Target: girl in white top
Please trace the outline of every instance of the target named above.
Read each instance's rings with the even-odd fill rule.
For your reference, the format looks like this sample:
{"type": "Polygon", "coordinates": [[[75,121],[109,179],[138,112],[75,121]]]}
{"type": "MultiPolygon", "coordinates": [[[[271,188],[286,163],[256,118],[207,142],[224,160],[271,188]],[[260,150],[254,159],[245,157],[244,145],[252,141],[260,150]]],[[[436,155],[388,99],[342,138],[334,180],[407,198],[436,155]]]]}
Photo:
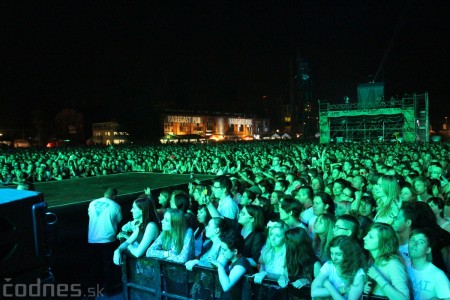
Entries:
{"type": "Polygon", "coordinates": [[[399,247],[399,241],[395,231],[390,225],[383,223],[374,223],[371,226],[367,235],[363,238],[364,242],[364,249],[370,252],[371,261],[374,262],[372,266],[367,269],[368,281],[364,287],[364,292],[379,296],[384,296],[390,299],[403,300],[410,299],[410,293],[411,289],[409,280],[404,262],[398,251],[399,247]]]}
{"type": "Polygon", "coordinates": [[[254,283],[261,284],[264,278],[267,277],[271,279],[278,280],[280,276],[285,273],[286,252],[285,239],[285,233],[289,228],[285,222],[281,221],[276,221],[274,222],[270,221],[267,226],[269,228],[268,237],[264,246],[261,251],[261,255],[259,260],[260,268],[260,272],[255,274],[254,279],[254,283]]]}
{"type": "Polygon", "coordinates": [[[361,248],[355,239],[345,236],[338,236],[331,241],[329,250],[328,250],[331,260],[327,261],[322,267],[319,274],[314,280],[311,286],[311,297],[332,297],[332,299],[360,299],[363,291],[365,275],[363,269],[365,262],[364,256],[361,248]]]}
{"type": "Polygon", "coordinates": [[[161,258],[173,261],[179,263],[184,263],[190,259],[194,259],[194,250],[193,233],[192,229],[188,228],[187,227],[186,219],[183,212],[178,209],[169,209],[165,213],[162,222],[162,232],[154,242],[148,249],[146,253],[147,257],[161,258]]]}

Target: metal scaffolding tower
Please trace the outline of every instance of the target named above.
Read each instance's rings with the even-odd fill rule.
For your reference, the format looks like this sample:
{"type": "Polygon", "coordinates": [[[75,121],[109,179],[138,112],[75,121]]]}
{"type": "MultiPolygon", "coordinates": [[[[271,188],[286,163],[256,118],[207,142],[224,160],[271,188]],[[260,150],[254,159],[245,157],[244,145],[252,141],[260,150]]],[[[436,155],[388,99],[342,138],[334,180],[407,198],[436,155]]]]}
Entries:
{"type": "Polygon", "coordinates": [[[414,94],[403,98],[367,104],[361,103],[351,103],[339,104],[319,103],[319,112],[320,142],[325,143],[336,141],[360,141],[389,140],[398,138],[407,142],[413,142],[418,140],[428,142],[429,136],[428,93],[420,94],[414,94]]]}

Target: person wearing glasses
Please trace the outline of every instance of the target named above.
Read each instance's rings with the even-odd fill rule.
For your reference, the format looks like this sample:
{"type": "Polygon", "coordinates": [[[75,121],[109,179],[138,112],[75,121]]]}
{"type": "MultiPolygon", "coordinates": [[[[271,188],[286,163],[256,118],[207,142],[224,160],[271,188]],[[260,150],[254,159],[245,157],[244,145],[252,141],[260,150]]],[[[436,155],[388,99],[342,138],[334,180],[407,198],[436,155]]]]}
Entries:
{"type": "Polygon", "coordinates": [[[239,213],[239,208],[237,204],[231,196],[231,192],[232,182],[228,177],[224,176],[219,176],[214,179],[212,188],[212,192],[214,197],[219,200],[217,209],[208,197],[205,202],[212,217],[224,217],[233,221],[237,221],[239,213]]]}
{"type": "Polygon", "coordinates": [[[351,237],[355,239],[358,239],[359,232],[360,226],[358,221],[354,216],[350,215],[343,215],[339,217],[338,217],[333,228],[333,235],[334,237],[339,236],[347,236],[351,237]]]}

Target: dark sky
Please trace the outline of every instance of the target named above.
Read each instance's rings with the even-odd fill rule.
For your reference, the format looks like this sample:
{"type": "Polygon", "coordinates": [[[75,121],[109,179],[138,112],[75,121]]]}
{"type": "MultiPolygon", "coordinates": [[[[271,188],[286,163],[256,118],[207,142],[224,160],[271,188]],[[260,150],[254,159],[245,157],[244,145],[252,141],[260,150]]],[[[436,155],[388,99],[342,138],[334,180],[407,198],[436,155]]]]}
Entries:
{"type": "Polygon", "coordinates": [[[334,103],[341,102],[345,95],[356,101],[356,88],[359,83],[365,83],[378,72],[377,81],[385,81],[385,96],[429,92],[431,116],[436,120],[441,120],[449,110],[448,86],[450,82],[450,27],[448,23],[449,1],[388,1],[348,0],[342,1],[275,0],[269,1],[147,1],[144,5],[126,1],[118,4],[113,1],[38,1],[27,5],[14,1],[9,4],[1,4],[0,89],[1,116],[19,112],[28,113],[37,107],[45,108],[51,114],[65,107],[72,107],[84,113],[90,121],[105,121],[111,117],[121,119],[126,111],[131,112],[128,116],[151,107],[158,101],[169,99],[175,104],[189,103],[193,106],[204,103],[215,105],[223,102],[230,110],[241,102],[264,95],[283,97],[288,96],[289,61],[297,56],[308,60],[313,88],[313,99],[322,99],[334,103]]]}

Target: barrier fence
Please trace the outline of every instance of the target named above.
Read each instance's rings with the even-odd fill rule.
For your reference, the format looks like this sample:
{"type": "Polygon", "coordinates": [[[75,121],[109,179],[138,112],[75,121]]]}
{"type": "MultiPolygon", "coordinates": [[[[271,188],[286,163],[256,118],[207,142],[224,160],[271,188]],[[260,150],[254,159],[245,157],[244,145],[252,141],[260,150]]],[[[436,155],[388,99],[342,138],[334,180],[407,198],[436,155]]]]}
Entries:
{"type": "MultiPolygon", "coordinates": [[[[136,258],[128,253],[124,253],[123,257],[122,274],[122,278],[124,290],[124,298],[128,300],[155,299],[231,299],[229,294],[223,292],[218,276],[217,269],[197,266],[191,271],[187,271],[184,265],[161,259],[149,258],[136,258]]],[[[257,300],[274,299],[280,300],[289,299],[311,299],[310,294],[310,286],[306,286],[301,289],[297,289],[290,285],[286,288],[281,288],[276,281],[270,280],[264,280],[262,284],[254,284],[252,276],[244,276],[242,284],[242,294],[240,299],[245,300],[249,300],[253,299],[257,300]]]]}

